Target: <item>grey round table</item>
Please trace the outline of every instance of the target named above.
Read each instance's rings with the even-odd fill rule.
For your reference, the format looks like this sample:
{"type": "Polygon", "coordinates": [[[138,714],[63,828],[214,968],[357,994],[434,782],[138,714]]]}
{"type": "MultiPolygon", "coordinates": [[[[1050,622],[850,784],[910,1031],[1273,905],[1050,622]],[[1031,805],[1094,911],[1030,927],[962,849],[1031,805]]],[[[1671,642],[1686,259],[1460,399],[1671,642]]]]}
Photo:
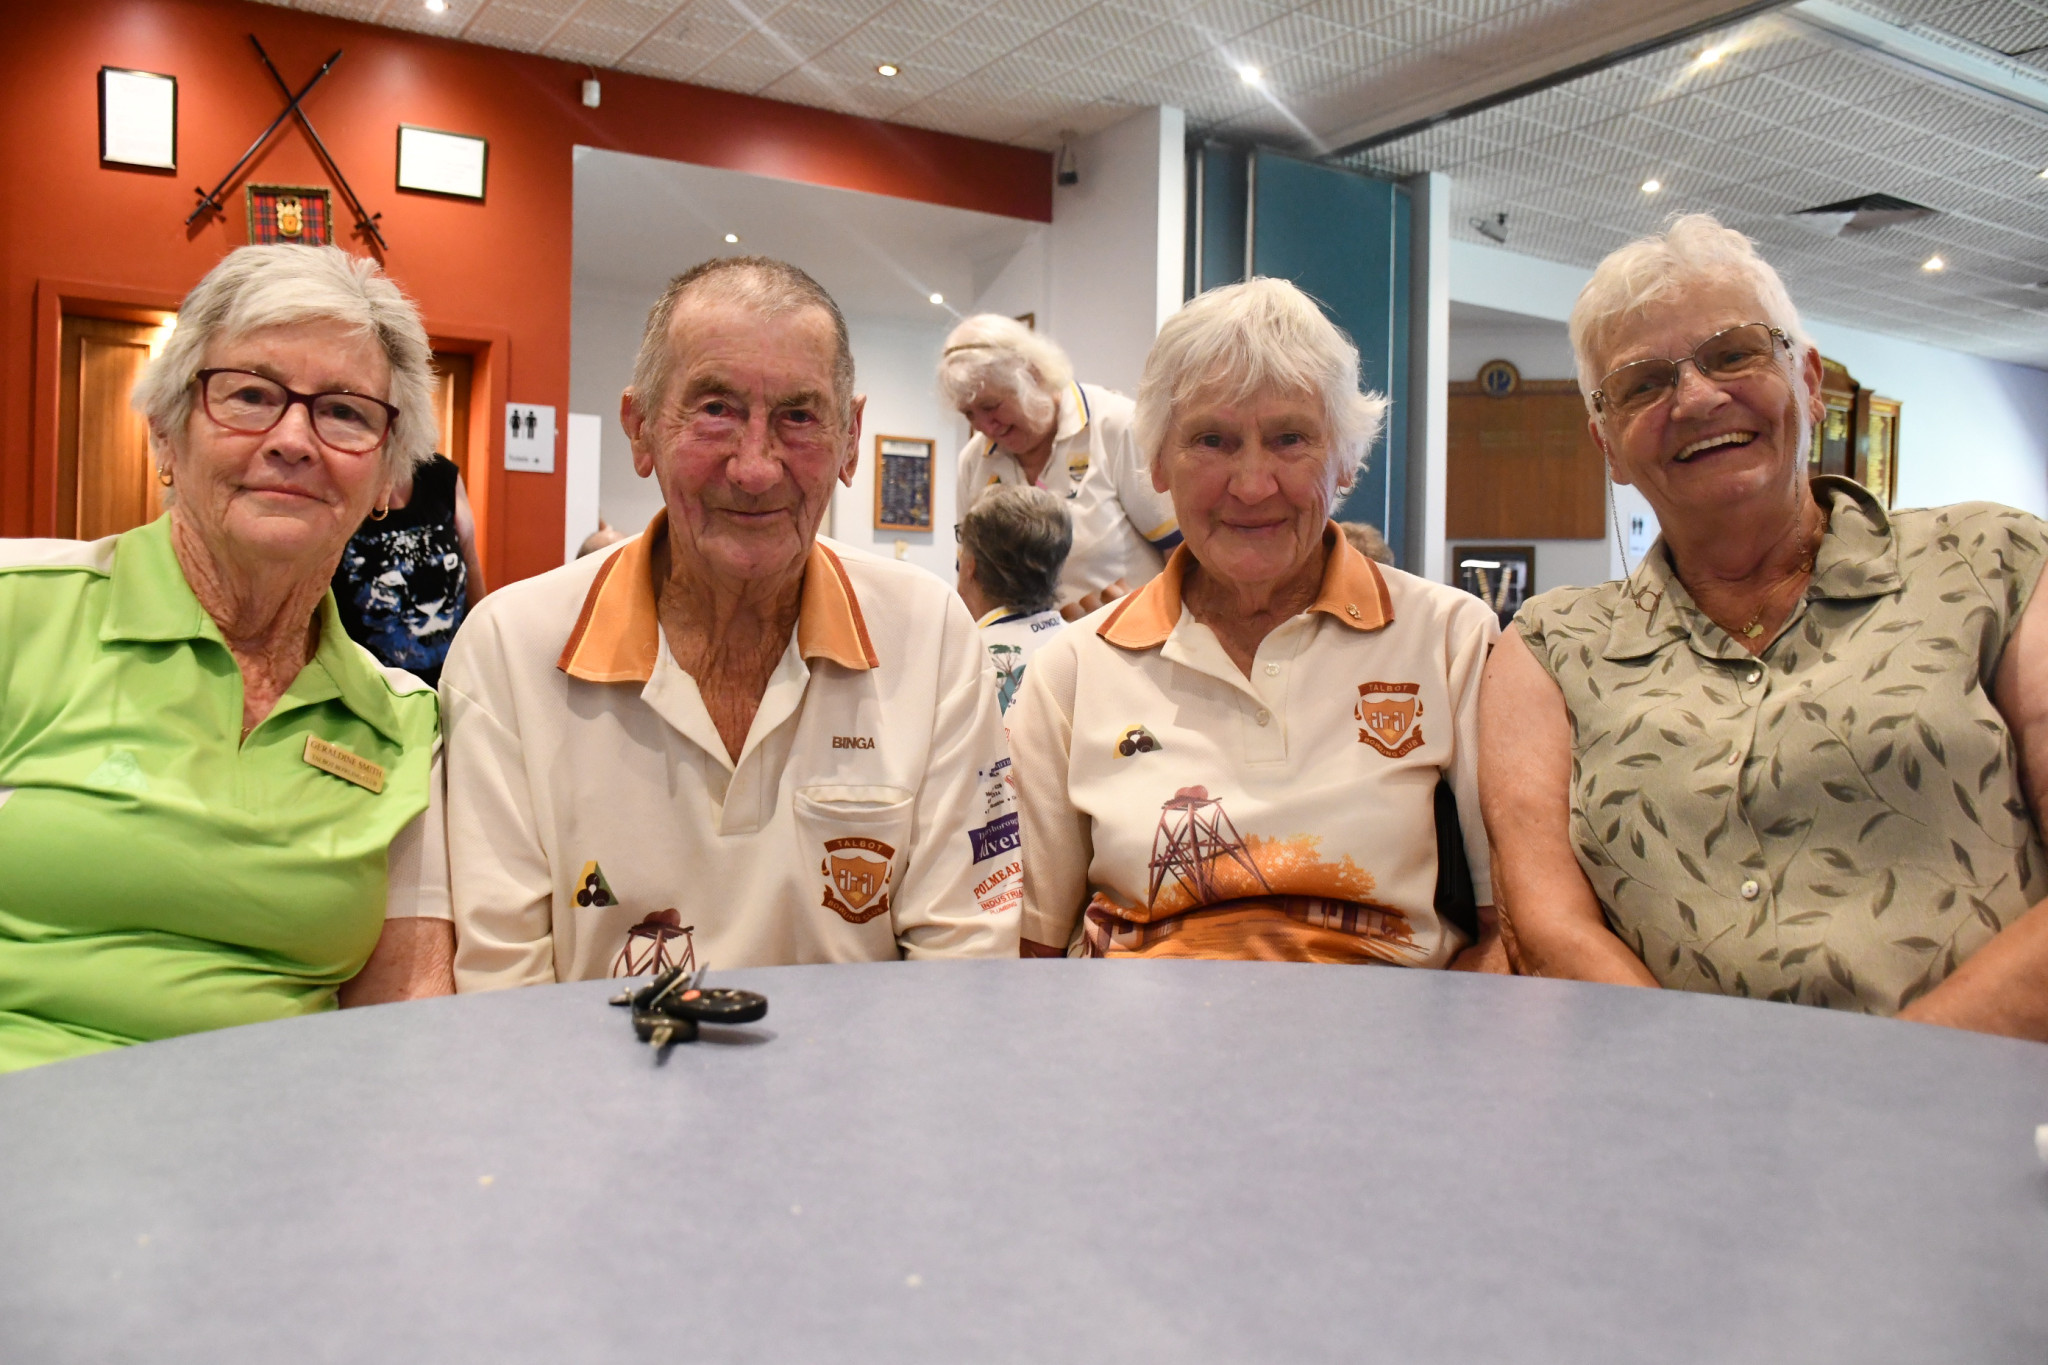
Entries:
{"type": "Polygon", "coordinates": [[[385,1007],[180,1039],[0,1078],[0,1359],[10,1362],[577,1361],[2040,1361],[2048,1357],[2048,1186],[2031,1135],[2048,1114],[2048,1047],[1795,1007],[1551,982],[1284,964],[993,962],[768,969],[717,975],[771,996],[768,1019],[651,1057],[601,982],[385,1007]]]}

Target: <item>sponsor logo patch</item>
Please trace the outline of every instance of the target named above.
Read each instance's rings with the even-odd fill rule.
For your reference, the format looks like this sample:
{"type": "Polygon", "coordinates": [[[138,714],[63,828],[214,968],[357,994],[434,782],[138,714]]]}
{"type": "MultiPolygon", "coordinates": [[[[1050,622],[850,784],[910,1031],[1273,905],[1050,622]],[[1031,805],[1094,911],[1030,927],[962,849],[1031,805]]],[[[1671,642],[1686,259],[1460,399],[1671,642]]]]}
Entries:
{"type": "Polygon", "coordinates": [[[1020,847],[1019,816],[1013,812],[998,817],[984,826],[968,830],[973,849],[973,862],[980,863],[1020,847]]]}
{"type": "Polygon", "coordinates": [[[861,837],[846,837],[825,841],[821,874],[825,882],[823,903],[849,923],[861,924],[888,912],[890,904],[888,892],[895,849],[882,841],[861,837]]]}
{"type": "Polygon", "coordinates": [[[1358,734],[1359,742],[1369,744],[1386,756],[1396,758],[1406,755],[1422,745],[1424,740],[1420,724],[1424,709],[1419,697],[1419,684],[1374,681],[1360,685],[1355,717],[1361,724],[1358,734]]]}
{"type": "Polygon", "coordinates": [[[978,883],[973,890],[977,903],[984,913],[992,914],[1021,905],[1021,862],[1014,859],[978,883]]]}
{"type": "Polygon", "coordinates": [[[1011,771],[1011,760],[1006,757],[998,760],[988,768],[977,770],[977,782],[983,790],[985,805],[985,814],[992,817],[1011,808],[1014,802],[1013,779],[1011,771]]]}

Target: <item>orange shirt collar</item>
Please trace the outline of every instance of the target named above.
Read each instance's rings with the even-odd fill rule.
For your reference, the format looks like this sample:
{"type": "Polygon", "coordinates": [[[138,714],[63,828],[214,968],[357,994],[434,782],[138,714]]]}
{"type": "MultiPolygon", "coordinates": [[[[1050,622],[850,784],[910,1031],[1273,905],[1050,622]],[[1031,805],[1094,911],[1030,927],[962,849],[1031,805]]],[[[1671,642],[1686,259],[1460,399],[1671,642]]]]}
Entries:
{"type": "MultiPolygon", "coordinates": [[[[655,516],[644,533],[607,558],[588,591],[580,613],[556,665],[570,676],[594,682],[646,682],[651,678],[661,645],[653,570],[656,550],[669,533],[666,509],[655,516]]],[[[879,664],[857,597],[841,561],[828,547],[814,539],[806,562],[797,628],[799,650],[805,659],[824,658],[850,669],[867,670],[879,664]]]]}
{"type": "MultiPolygon", "coordinates": [[[[1332,521],[1325,530],[1326,565],[1319,593],[1308,609],[1323,612],[1358,631],[1378,630],[1395,619],[1390,595],[1378,565],[1352,547],[1332,521]]],[[[1182,608],[1182,588],[1187,569],[1194,562],[1185,541],[1174,550],[1161,573],[1142,588],[1121,600],[1097,628],[1097,634],[1112,644],[1130,650],[1153,649],[1164,643],[1178,623],[1182,608]]]]}

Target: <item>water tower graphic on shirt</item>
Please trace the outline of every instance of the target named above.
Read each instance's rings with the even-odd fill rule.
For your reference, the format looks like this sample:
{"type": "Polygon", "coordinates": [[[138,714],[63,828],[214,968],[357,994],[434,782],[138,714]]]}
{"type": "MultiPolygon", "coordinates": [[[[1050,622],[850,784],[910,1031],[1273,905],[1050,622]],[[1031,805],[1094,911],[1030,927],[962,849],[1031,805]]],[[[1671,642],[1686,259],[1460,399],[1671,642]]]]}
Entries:
{"type": "Polygon", "coordinates": [[[610,975],[615,978],[657,974],[671,967],[681,967],[686,973],[695,969],[693,926],[682,926],[678,909],[668,908],[653,913],[628,929],[621,950],[612,964],[610,975]]]}
{"type": "Polygon", "coordinates": [[[1218,899],[1213,869],[1219,859],[1228,859],[1245,869],[1266,891],[1272,891],[1219,799],[1210,797],[1204,786],[1181,788],[1163,805],[1149,865],[1148,907],[1156,904],[1161,889],[1169,875],[1187,892],[1195,906],[1206,905],[1218,899]]]}

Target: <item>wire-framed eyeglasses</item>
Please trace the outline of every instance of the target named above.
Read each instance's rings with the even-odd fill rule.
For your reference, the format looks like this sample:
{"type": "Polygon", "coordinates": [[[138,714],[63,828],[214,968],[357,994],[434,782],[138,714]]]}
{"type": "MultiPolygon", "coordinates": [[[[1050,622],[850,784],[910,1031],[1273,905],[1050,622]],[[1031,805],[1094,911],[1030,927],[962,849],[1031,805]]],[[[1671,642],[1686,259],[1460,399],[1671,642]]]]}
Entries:
{"type": "Polygon", "coordinates": [[[299,393],[266,376],[242,370],[206,368],[195,375],[204,409],[209,419],[228,430],[244,434],[265,434],[277,426],[293,404],[305,404],[316,438],[329,447],[341,453],[366,454],[382,447],[401,412],[397,407],[366,395],[346,392],[299,393]]]}
{"type": "Polygon", "coordinates": [[[1703,377],[1714,380],[1735,379],[1758,370],[1772,359],[1778,346],[1791,350],[1791,342],[1784,330],[1761,322],[1731,327],[1704,340],[1689,355],[1671,359],[1646,359],[1622,366],[1609,373],[1590,396],[1596,413],[1633,417],[1657,405],[1676,389],[1680,366],[1690,360],[1703,377]]]}

